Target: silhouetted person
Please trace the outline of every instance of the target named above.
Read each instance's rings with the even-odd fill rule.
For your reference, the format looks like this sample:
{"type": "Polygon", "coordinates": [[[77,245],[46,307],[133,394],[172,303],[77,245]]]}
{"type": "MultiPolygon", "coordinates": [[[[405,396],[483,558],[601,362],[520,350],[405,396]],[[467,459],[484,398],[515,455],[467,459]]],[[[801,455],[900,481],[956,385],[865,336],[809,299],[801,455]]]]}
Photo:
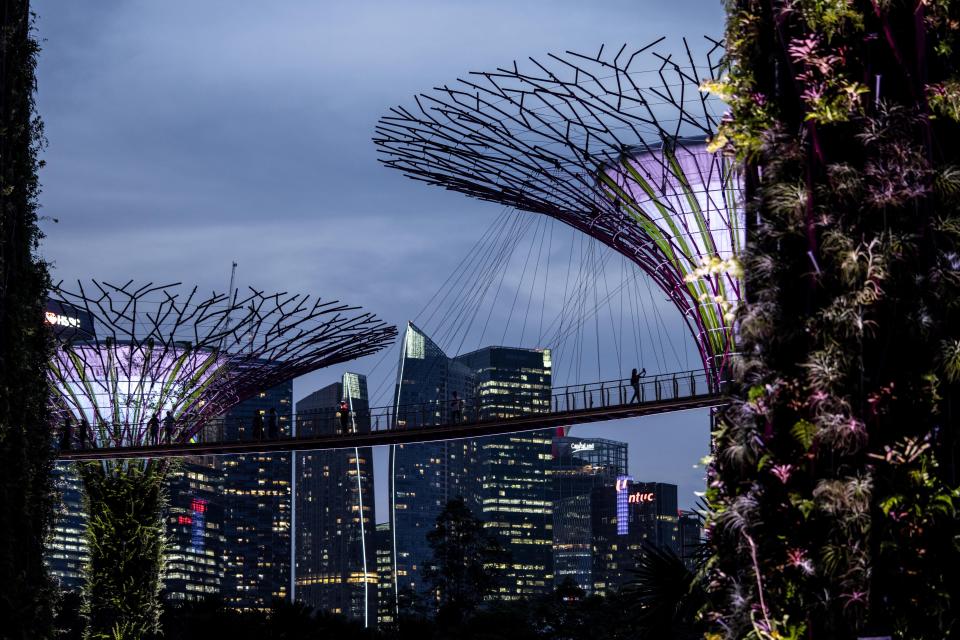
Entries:
{"type": "Polygon", "coordinates": [[[262,414],[258,411],[256,411],[253,418],[253,423],[252,427],[253,431],[253,438],[256,440],[263,440],[264,436],[264,423],[262,414]]]}
{"type": "Polygon", "coordinates": [[[168,410],[163,420],[164,439],[166,444],[171,444],[173,439],[173,435],[175,428],[175,420],[170,410],[168,410]]]}
{"type": "Polygon", "coordinates": [[[640,402],[640,378],[646,375],[646,371],[644,367],[640,372],[635,368],[633,368],[631,373],[630,384],[633,390],[633,396],[630,402],[640,402]]]}
{"type": "Polygon", "coordinates": [[[456,424],[462,422],[463,414],[463,400],[458,396],[458,392],[453,391],[452,395],[452,399],[450,404],[451,408],[451,412],[452,422],[456,424]]]}
{"type": "Polygon", "coordinates": [[[277,413],[275,408],[271,407],[269,410],[267,424],[268,432],[268,436],[270,439],[275,440],[279,438],[278,421],[277,413]]]}
{"type": "Polygon", "coordinates": [[[347,400],[343,399],[340,403],[338,409],[338,414],[340,421],[340,426],[341,434],[345,434],[349,432],[350,420],[350,409],[347,400]]]}
{"type": "Polygon", "coordinates": [[[72,447],[73,431],[73,425],[71,417],[68,415],[64,418],[64,422],[60,436],[60,449],[64,451],[68,450],[72,447]]]}
{"type": "Polygon", "coordinates": [[[150,444],[157,445],[159,444],[159,437],[160,423],[158,414],[154,413],[148,422],[148,431],[150,444]]]}
{"type": "Polygon", "coordinates": [[[86,449],[90,438],[90,426],[85,416],[81,421],[79,428],[79,449],[86,449]]]}

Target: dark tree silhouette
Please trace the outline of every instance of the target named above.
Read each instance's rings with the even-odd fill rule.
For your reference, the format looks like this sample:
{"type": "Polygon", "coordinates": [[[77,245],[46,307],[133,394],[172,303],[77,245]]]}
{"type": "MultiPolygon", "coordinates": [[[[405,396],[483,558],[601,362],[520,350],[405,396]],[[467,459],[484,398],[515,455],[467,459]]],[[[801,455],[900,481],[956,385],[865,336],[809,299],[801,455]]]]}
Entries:
{"type": "Polygon", "coordinates": [[[630,609],[641,637],[650,639],[669,638],[676,640],[698,640],[703,637],[704,627],[697,616],[706,603],[706,593],[695,573],[686,567],[682,559],[669,549],[649,544],[644,545],[636,566],[634,578],[624,591],[633,599],[630,609]]]}
{"type": "Polygon", "coordinates": [[[474,516],[462,497],[449,501],[437,519],[435,528],[426,536],[433,553],[433,565],[427,568],[425,575],[432,586],[439,606],[438,617],[442,620],[458,622],[468,613],[474,610],[492,590],[496,584],[495,565],[505,563],[506,554],[495,537],[484,530],[482,521],[474,516]]]}
{"type": "Polygon", "coordinates": [[[53,519],[52,438],[47,417],[46,363],[52,346],[50,335],[43,324],[46,293],[49,286],[48,266],[35,255],[42,234],[37,226],[39,150],[43,142],[42,125],[34,106],[36,56],[39,48],[32,34],[29,0],[4,0],[0,6],[0,513],[3,521],[0,530],[0,634],[5,638],[46,638],[52,634],[54,591],[42,561],[43,545],[53,519]]]}

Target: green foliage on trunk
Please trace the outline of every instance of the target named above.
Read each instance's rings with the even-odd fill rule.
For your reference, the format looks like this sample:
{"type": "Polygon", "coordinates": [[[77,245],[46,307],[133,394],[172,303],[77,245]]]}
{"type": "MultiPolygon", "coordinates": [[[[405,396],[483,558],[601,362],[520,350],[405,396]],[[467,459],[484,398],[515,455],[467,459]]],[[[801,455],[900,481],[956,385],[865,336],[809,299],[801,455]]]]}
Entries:
{"type": "Polygon", "coordinates": [[[43,546],[54,518],[54,500],[51,473],[53,458],[51,434],[48,425],[46,367],[51,348],[51,337],[42,320],[49,280],[46,264],[35,255],[41,235],[37,225],[38,170],[41,164],[37,156],[43,141],[42,125],[34,108],[35,69],[38,46],[32,34],[28,0],[4,0],[0,9],[0,515],[0,638],[46,638],[51,636],[55,590],[43,563],[43,546]]]}
{"type": "Polygon", "coordinates": [[[739,316],[740,346],[735,403],[717,421],[708,487],[712,557],[708,578],[715,604],[709,614],[718,638],[847,639],[860,635],[939,640],[960,634],[960,528],[957,472],[958,368],[960,337],[960,62],[953,49],[960,30],[960,3],[846,0],[728,0],[728,77],[707,88],[728,98],[733,109],[713,143],[746,161],[749,235],[744,264],[748,299],[739,316]]]}
{"type": "Polygon", "coordinates": [[[159,632],[161,573],[163,568],[165,537],[162,513],[165,502],[164,480],[166,476],[165,466],[155,461],[144,464],[86,462],[78,465],[84,485],[86,510],[88,517],[86,536],[90,556],[89,563],[85,569],[84,612],[88,621],[86,637],[133,640],[155,637],[159,632]]]}

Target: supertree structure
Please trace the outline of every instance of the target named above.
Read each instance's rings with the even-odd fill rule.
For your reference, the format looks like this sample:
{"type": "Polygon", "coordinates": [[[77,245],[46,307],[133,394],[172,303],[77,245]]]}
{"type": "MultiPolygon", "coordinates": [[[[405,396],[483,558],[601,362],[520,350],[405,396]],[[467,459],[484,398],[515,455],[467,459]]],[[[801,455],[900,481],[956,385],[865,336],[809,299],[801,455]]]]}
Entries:
{"type": "Polygon", "coordinates": [[[395,107],[379,121],[374,138],[382,163],[418,180],[530,212],[548,215],[588,234],[631,259],[655,281],[676,305],[695,337],[707,371],[719,379],[735,349],[734,312],[741,297],[739,256],[744,236],[741,180],[735,164],[727,157],[711,152],[706,142],[715,132],[722,106],[699,89],[717,75],[721,44],[707,39],[704,53],[696,56],[685,40],[682,59],[659,52],[662,38],[633,51],[625,45],[614,53],[548,55],[546,63],[530,58],[530,65],[478,72],[415,98],[417,109],[395,107]]]}
{"type": "MultiPolygon", "coordinates": [[[[57,421],[77,425],[79,440],[84,446],[105,447],[145,444],[157,436],[159,422],[165,439],[184,443],[208,422],[255,393],[308,372],[376,352],[394,339],[397,330],[356,307],[296,294],[262,292],[198,295],[196,288],[128,282],[120,285],[94,281],[69,290],[62,284],[53,289],[51,303],[64,312],[48,314],[59,342],[49,368],[53,409],[57,421]]],[[[168,465],[157,459],[81,463],[79,468],[86,495],[90,562],[87,568],[85,606],[89,620],[88,637],[149,638],[158,628],[160,574],[163,560],[162,484],[168,465]]]]}

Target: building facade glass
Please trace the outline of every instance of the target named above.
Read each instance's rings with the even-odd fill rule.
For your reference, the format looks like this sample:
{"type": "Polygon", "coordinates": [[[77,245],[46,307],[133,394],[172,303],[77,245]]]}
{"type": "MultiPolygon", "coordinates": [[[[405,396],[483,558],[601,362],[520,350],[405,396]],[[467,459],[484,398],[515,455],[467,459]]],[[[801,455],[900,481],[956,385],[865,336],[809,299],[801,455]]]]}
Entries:
{"type": "Polygon", "coordinates": [[[592,493],[594,489],[615,487],[616,479],[627,474],[627,444],[609,440],[560,436],[554,438],[553,492],[554,496],[553,535],[554,583],[558,586],[569,580],[589,594],[593,589],[593,554],[592,493]]]}
{"type": "Polygon", "coordinates": [[[45,560],[51,575],[65,591],[79,591],[83,585],[83,568],[88,559],[88,549],[85,537],[86,521],[86,512],[83,506],[83,491],[82,482],[75,470],[74,462],[56,462],[53,469],[54,485],[59,494],[60,500],[51,538],[45,548],[45,560]]]}
{"type": "MultiPolygon", "coordinates": [[[[222,595],[226,605],[239,610],[267,610],[274,598],[286,598],[289,594],[291,543],[291,455],[286,453],[256,453],[217,457],[223,484],[224,577],[222,595]]],[[[229,440],[253,438],[253,419],[258,413],[267,425],[270,420],[270,408],[276,411],[278,432],[281,437],[289,436],[292,416],[292,381],[261,392],[236,406],[224,416],[222,427],[225,439],[229,440]]]]}
{"type": "Polygon", "coordinates": [[[376,525],[376,554],[378,585],[378,601],[377,620],[378,628],[389,628],[396,622],[396,604],[394,596],[392,548],[392,535],[389,521],[376,525]]]}
{"type": "MultiPolygon", "coordinates": [[[[470,499],[474,492],[470,470],[473,454],[469,441],[461,440],[408,445],[397,445],[390,448],[389,467],[390,519],[394,566],[394,602],[423,596],[429,588],[423,577],[424,568],[431,561],[432,553],[426,539],[427,533],[433,529],[437,518],[448,501],[460,496],[470,499]]],[[[468,367],[451,359],[415,325],[408,323],[404,338],[404,347],[399,364],[394,397],[395,427],[413,429],[423,426],[447,423],[452,419],[451,406],[454,391],[469,406],[471,401],[472,377],[468,367]]]]}
{"type": "Polygon", "coordinates": [[[184,459],[168,476],[168,504],[165,515],[168,544],[163,579],[164,597],[174,602],[193,601],[220,595],[224,575],[223,560],[225,539],[223,528],[222,481],[216,460],[211,456],[184,459]]]}
{"type": "MultiPolygon", "coordinates": [[[[340,614],[375,627],[377,612],[377,563],[375,533],[373,459],[370,446],[326,451],[305,451],[297,454],[296,596],[298,600],[318,609],[340,614]]],[[[297,433],[301,436],[317,436],[338,432],[342,426],[338,406],[341,400],[346,400],[350,409],[346,418],[348,430],[367,434],[370,430],[366,377],[358,374],[346,373],[341,380],[317,391],[297,402],[297,433]]]]}
{"type": "Polygon", "coordinates": [[[597,594],[619,589],[632,579],[634,567],[646,544],[669,549],[679,555],[680,550],[676,484],[636,482],[620,476],[615,487],[596,488],[591,495],[593,538],[593,589],[597,594]]]}
{"type": "MultiPolygon", "coordinates": [[[[500,568],[501,577],[494,598],[508,600],[536,596],[551,591],[554,584],[553,552],[553,430],[538,430],[474,440],[477,514],[510,554],[508,565],[500,568]]],[[[552,366],[550,350],[516,348],[493,346],[459,356],[455,360],[468,368],[473,376],[475,409],[481,420],[509,418],[550,412],[552,366]]]]}

